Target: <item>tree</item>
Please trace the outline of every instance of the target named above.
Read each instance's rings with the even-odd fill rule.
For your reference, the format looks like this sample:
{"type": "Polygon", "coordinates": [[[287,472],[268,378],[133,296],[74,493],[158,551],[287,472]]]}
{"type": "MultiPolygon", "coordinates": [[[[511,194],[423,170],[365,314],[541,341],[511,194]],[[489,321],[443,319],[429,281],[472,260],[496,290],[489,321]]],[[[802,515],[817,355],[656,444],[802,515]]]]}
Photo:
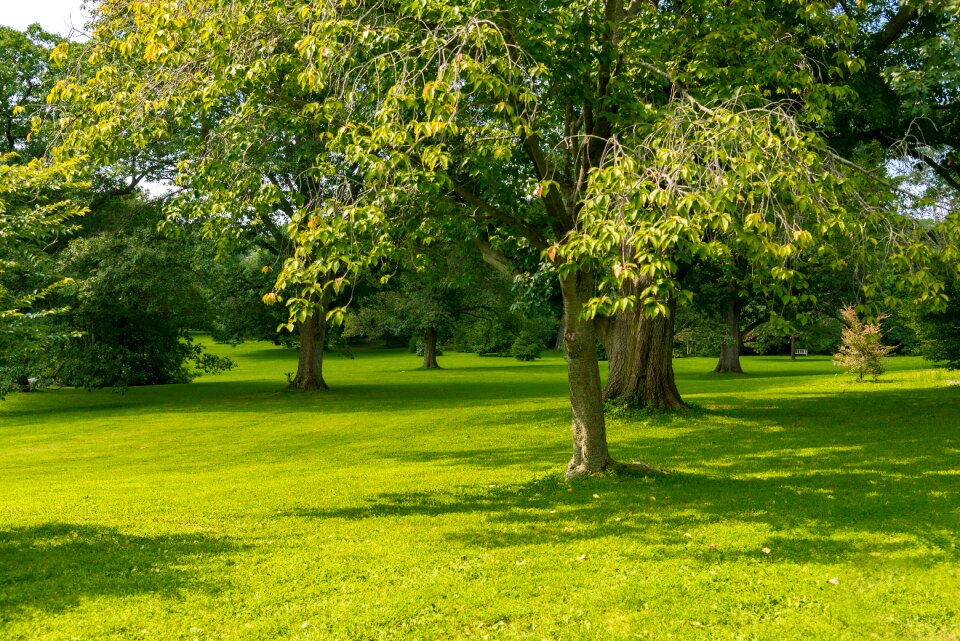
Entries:
{"type": "Polygon", "coordinates": [[[99,211],[88,218],[89,229],[69,241],[57,255],[58,271],[71,275],[76,284],[61,298],[68,309],[58,320],[79,336],[75,340],[64,342],[50,351],[44,362],[47,376],[71,385],[93,388],[178,383],[187,382],[201,372],[217,373],[233,366],[229,360],[205,354],[188,332],[202,325],[204,312],[199,280],[193,271],[194,249],[186,238],[166,238],[157,232],[158,209],[155,205],[128,197],[112,201],[112,208],[125,210],[120,229],[97,222],[99,211]]]}
{"type": "MultiPolygon", "coordinates": [[[[324,140],[334,126],[325,113],[313,113],[304,106],[319,98],[307,89],[297,67],[296,39],[305,22],[278,8],[263,13],[256,3],[208,14],[209,7],[184,8],[192,20],[166,32],[177,41],[163,44],[145,31],[119,50],[115,46],[132,23],[148,16],[164,22],[173,15],[158,1],[135,6],[119,2],[102,2],[94,11],[94,39],[84,44],[71,76],[58,83],[52,94],[66,127],[60,150],[71,157],[83,155],[95,166],[111,165],[135,152],[173,148],[163,161],[175,165],[175,178],[181,190],[168,206],[168,231],[195,222],[203,226],[203,234],[229,252],[238,243],[252,243],[270,252],[277,263],[288,260],[300,267],[299,277],[285,277],[262,298],[266,304],[289,303],[286,331],[299,333],[298,370],[290,385],[308,391],[327,389],[321,368],[328,317],[339,319],[343,313],[333,304],[350,279],[377,257],[382,240],[375,229],[360,231],[356,211],[343,217],[340,202],[350,202],[363,179],[326,154],[324,140]],[[301,227],[317,231],[317,239],[294,248],[288,234],[301,227]],[[181,37],[193,37],[206,54],[193,56],[180,50],[181,37]],[[219,47],[246,24],[242,49],[219,47]],[[323,251],[325,261],[314,260],[310,254],[323,251]],[[220,35],[207,30],[218,23],[220,35]],[[113,136],[119,130],[130,132],[128,136],[113,136]],[[204,27],[206,16],[215,20],[204,27]]],[[[56,59],[68,60],[71,49],[65,45],[56,50],[56,59]]]]}
{"type": "Polygon", "coordinates": [[[263,296],[272,291],[275,281],[272,271],[272,263],[277,259],[271,252],[254,246],[241,246],[228,254],[217,257],[215,251],[201,243],[194,269],[199,272],[199,280],[204,296],[206,308],[206,319],[201,328],[209,331],[216,342],[236,344],[247,340],[268,341],[292,347],[296,335],[278,332],[276,327],[287,322],[288,316],[286,310],[277,306],[268,306],[263,303],[263,296]]]}
{"type": "Polygon", "coordinates": [[[883,358],[896,348],[881,343],[882,333],[878,323],[865,323],[860,320],[854,308],[848,307],[841,310],[841,317],[846,325],[841,334],[841,346],[839,352],[834,355],[834,364],[838,366],[847,367],[849,372],[858,374],[858,382],[863,382],[865,374],[870,374],[875,382],[884,371],[883,358]]]}
{"type": "Polygon", "coordinates": [[[417,340],[418,352],[422,352],[424,370],[440,368],[437,361],[439,337],[456,335],[459,326],[475,319],[488,318],[507,309],[510,284],[502,274],[483,264],[481,256],[474,245],[459,241],[437,239],[426,245],[412,242],[398,252],[395,272],[386,285],[368,295],[348,321],[346,336],[413,335],[417,340]]]}
{"type": "Polygon", "coordinates": [[[20,158],[28,159],[43,156],[45,140],[32,136],[32,120],[42,114],[46,107],[45,98],[52,85],[49,63],[50,53],[54,46],[63,41],[61,37],[44,31],[39,24],[34,24],[22,32],[0,25],[0,60],[4,61],[0,73],[0,147],[0,154],[17,153],[20,158]]]}
{"type": "Polygon", "coordinates": [[[71,202],[57,199],[57,194],[74,186],[70,179],[70,166],[48,164],[38,159],[22,164],[7,164],[17,159],[15,155],[0,156],[0,398],[12,388],[12,383],[23,390],[32,363],[55,343],[69,338],[71,333],[51,324],[51,318],[67,311],[64,307],[49,303],[51,298],[57,291],[72,283],[71,279],[56,276],[51,269],[51,261],[45,250],[51,241],[69,234],[75,228],[74,221],[85,211],[71,202]]]}

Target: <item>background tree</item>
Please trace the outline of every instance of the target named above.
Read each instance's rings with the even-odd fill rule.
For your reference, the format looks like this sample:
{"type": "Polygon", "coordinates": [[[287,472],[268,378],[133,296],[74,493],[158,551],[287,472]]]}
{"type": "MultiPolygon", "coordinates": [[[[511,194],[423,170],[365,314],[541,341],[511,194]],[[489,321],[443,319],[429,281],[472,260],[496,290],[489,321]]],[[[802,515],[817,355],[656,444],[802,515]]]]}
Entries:
{"type": "Polygon", "coordinates": [[[62,300],[69,309],[59,320],[71,330],[80,334],[77,339],[61,344],[47,355],[45,372],[47,376],[75,386],[95,387],[143,385],[187,382],[200,371],[217,372],[232,366],[229,360],[207,355],[193,340],[188,331],[202,326],[204,310],[199,280],[193,270],[195,249],[186,239],[165,237],[156,230],[160,215],[158,206],[132,197],[112,200],[112,219],[104,220],[103,211],[88,214],[84,230],[56,255],[58,272],[72,275],[76,284],[62,300]]]}

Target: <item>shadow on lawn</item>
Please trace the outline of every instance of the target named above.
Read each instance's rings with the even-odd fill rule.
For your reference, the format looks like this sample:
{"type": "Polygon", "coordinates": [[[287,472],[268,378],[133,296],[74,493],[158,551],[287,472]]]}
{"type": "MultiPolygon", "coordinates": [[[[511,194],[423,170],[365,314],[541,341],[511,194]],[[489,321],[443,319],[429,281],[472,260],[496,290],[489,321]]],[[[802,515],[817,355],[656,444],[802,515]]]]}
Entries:
{"type": "MultiPolygon", "coordinates": [[[[450,492],[381,493],[360,507],[296,510],[288,516],[322,519],[363,520],[381,518],[441,519],[450,515],[479,513],[483,524],[444,534],[446,540],[473,547],[494,548],[551,546],[615,537],[635,542],[640,555],[652,557],[672,556],[721,562],[724,558],[747,557],[774,562],[848,564],[853,557],[869,562],[872,555],[890,556],[917,568],[960,560],[956,530],[958,525],[952,501],[944,497],[918,505],[915,493],[864,498],[862,492],[854,497],[846,491],[856,475],[838,474],[829,482],[800,475],[786,484],[780,479],[733,479],[684,474],[655,479],[592,479],[570,485],[555,476],[507,488],[466,489],[450,492]],[[752,541],[712,549],[709,531],[714,525],[739,523],[766,526],[758,529],[769,534],[758,544],[752,541]],[[768,558],[759,549],[763,546],[774,549],[768,558]],[[861,541],[869,534],[868,549],[861,541]]],[[[431,521],[442,528],[443,520],[431,521]]]]}
{"type": "Polygon", "coordinates": [[[228,564],[238,547],[228,540],[197,534],[151,536],[132,536],[112,527],[59,523],[49,523],[38,526],[17,528],[0,531],[0,622],[20,616],[30,616],[31,610],[52,613],[69,610],[84,600],[101,596],[132,596],[148,593],[176,599],[185,591],[218,592],[222,572],[202,574],[200,557],[222,559],[220,564],[228,564]]]}
{"type": "Polygon", "coordinates": [[[413,370],[395,372],[392,382],[361,383],[330,381],[331,389],[321,392],[292,391],[278,381],[212,381],[201,384],[179,385],[175,396],[164,390],[165,386],[146,388],[131,388],[125,395],[113,394],[108,390],[87,391],[68,389],[40,392],[36,396],[59,394],[57,402],[39,406],[33,403],[10,409],[4,408],[1,416],[14,419],[81,413],[146,413],[160,411],[175,413],[209,412],[290,414],[307,411],[340,414],[375,411],[410,411],[437,410],[541,399],[564,399],[566,393],[565,382],[561,380],[513,380],[485,382],[469,377],[445,378],[444,374],[461,374],[467,370],[413,370]]]}
{"type": "MultiPolygon", "coordinates": [[[[617,423],[617,431],[634,431],[613,448],[613,455],[672,467],[680,472],[663,478],[601,477],[568,484],[555,475],[512,487],[469,487],[437,492],[387,493],[374,496],[364,506],[336,509],[302,509],[293,516],[323,519],[419,518],[478,512],[483,523],[445,537],[479,547],[531,546],[608,537],[630,537],[648,554],[712,555],[718,558],[740,555],[790,562],[849,563],[852,557],[872,563],[871,553],[921,566],[960,560],[960,479],[955,472],[960,398],[952,389],[866,390],[840,395],[744,401],[730,410],[706,411],[686,422],[674,416],[654,416],[644,424],[617,423]],[[751,531],[769,533],[763,544],[726,550],[709,548],[700,535],[716,524],[752,524],[751,531]],[[775,550],[769,558],[759,553],[762,545],[775,550]],[[733,419],[719,424],[710,415],[733,419]]],[[[534,448],[418,450],[415,446],[390,456],[400,460],[490,466],[560,459],[555,447],[544,445],[534,448]]]]}

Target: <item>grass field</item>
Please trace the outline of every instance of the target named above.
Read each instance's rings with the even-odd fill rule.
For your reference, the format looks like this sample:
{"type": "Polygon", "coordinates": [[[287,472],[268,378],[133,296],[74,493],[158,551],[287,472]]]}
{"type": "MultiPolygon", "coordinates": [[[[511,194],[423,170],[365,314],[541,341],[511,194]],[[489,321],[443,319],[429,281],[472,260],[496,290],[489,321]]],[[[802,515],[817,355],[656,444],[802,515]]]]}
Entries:
{"type": "Polygon", "coordinates": [[[680,391],[700,409],[690,415],[617,418],[609,424],[612,453],[622,461],[642,460],[674,471],[668,478],[595,478],[569,485],[561,479],[570,445],[563,360],[556,354],[531,364],[455,353],[441,358],[442,371],[418,371],[418,358],[404,352],[359,352],[355,361],[331,356],[325,367],[331,393],[311,396],[284,390],[284,372],[295,369],[295,353],[263,345],[215,348],[236,359],[239,369],[189,385],[131,389],[126,395],[67,389],[15,395],[0,404],[0,639],[197,639],[705,639],[913,639],[955,641],[960,637],[960,403],[960,374],[930,369],[917,359],[895,358],[881,384],[859,384],[835,371],[828,359],[747,358],[745,377],[709,374],[713,360],[677,360],[680,391]]]}

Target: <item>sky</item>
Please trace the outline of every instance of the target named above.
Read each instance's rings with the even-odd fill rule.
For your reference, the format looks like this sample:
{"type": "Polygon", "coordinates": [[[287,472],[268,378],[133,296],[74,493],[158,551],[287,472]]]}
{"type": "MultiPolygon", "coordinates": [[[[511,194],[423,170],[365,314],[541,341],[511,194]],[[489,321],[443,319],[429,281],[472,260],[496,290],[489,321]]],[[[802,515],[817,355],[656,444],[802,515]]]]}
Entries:
{"type": "Polygon", "coordinates": [[[0,0],[0,24],[22,30],[32,23],[39,22],[46,30],[66,36],[70,34],[72,24],[78,29],[82,28],[88,14],[80,9],[84,0],[0,0]]]}

